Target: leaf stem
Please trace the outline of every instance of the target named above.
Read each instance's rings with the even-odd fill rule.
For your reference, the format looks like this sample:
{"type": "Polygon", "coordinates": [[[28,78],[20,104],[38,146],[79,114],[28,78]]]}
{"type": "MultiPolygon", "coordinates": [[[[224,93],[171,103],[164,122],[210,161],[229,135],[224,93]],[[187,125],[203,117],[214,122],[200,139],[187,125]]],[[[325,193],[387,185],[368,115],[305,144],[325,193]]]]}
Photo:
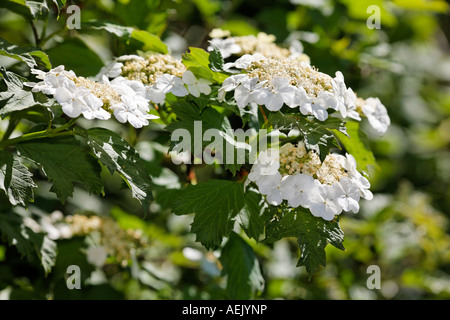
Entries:
{"type": "Polygon", "coordinates": [[[29,21],[32,29],[35,41],[36,48],[37,46],[38,48],[40,44],[40,40],[38,32],[36,26],[33,21],[33,20],[30,19],[29,21]]]}
{"type": "Polygon", "coordinates": [[[7,129],[3,136],[1,141],[3,142],[3,141],[7,140],[14,130],[20,121],[20,119],[13,117],[15,118],[10,118],[7,129]]]}
{"type": "Polygon", "coordinates": [[[52,130],[46,130],[25,134],[21,136],[15,138],[0,142],[0,150],[12,145],[25,141],[43,138],[48,138],[52,137],[70,135],[74,135],[78,133],[75,131],[67,131],[61,132],[64,130],[72,126],[79,118],[73,118],[67,123],[52,130]]]}

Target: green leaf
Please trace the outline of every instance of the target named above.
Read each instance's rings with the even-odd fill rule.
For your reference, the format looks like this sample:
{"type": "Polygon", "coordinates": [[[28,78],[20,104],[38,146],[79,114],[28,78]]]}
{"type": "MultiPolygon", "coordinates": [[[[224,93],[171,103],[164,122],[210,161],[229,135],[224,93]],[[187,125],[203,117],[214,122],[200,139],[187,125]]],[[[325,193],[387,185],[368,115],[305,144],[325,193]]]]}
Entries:
{"type": "Polygon", "coordinates": [[[24,165],[23,165],[9,153],[5,151],[0,151],[0,189],[4,190],[7,195],[9,200],[12,205],[17,205],[19,204],[26,207],[28,202],[34,199],[32,189],[37,187],[32,179],[32,175],[24,165]]]}
{"type": "Polygon", "coordinates": [[[242,209],[244,205],[244,201],[243,184],[225,180],[213,180],[195,185],[191,185],[180,191],[180,194],[174,202],[173,212],[178,215],[183,215],[195,213],[194,221],[191,226],[191,231],[197,235],[196,241],[200,242],[208,249],[217,249],[221,244],[223,237],[228,237],[234,225],[234,218],[242,209]]]}
{"type": "Polygon", "coordinates": [[[0,67],[0,73],[7,87],[6,91],[0,93],[0,117],[4,118],[12,112],[28,109],[36,105],[40,105],[48,107],[51,105],[50,100],[41,93],[32,93],[29,89],[24,87],[23,83],[28,80],[10,71],[6,71],[4,67],[0,67]]]}
{"type": "MultiPolygon", "coordinates": [[[[171,106],[176,115],[179,120],[168,125],[166,129],[172,132],[178,129],[184,129],[189,131],[191,139],[191,147],[192,149],[196,146],[195,142],[196,138],[200,138],[202,142],[202,148],[206,147],[213,142],[203,139],[203,135],[207,130],[216,129],[221,139],[223,153],[221,159],[226,169],[231,171],[233,175],[239,170],[242,165],[243,159],[238,160],[237,157],[239,145],[233,142],[235,139],[234,132],[227,117],[216,110],[212,108],[204,108],[191,102],[184,101],[180,101],[171,106]],[[227,150],[233,150],[234,156],[233,163],[227,163],[226,155],[225,154],[227,150]],[[201,121],[201,137],[197,137],[198,134],[195,127],[195,121],[201,121]]],[[[197,157],[200,157],[197,150],[191,150],[197,157]]]]}
{"type": "Polygon", "coordinates": [[[245,199],[245,205],[239,213],[237,217],[238,222],[241,227],[245,232],[249,238],[253,238],[258,242],[261,236],[264,232],[265,222],[270,216],[270,212],[273,207],[269,206],[265,200],[260,193],[251,190],[247,190],[244,197],[245,199]]]}
{"type": "Polygon", "coordinates": [[[132,196],[138,200],[142,205],[146,213],[150,203],[153,198],[151,187],[151,178],[146,168],[145,162],[142,160],[136,150],[131,146],[118,134],[109,130],[101,128],[92,128],[87,131],[87,140],[89,145],[97,158],[108,168],[111,173],[117,171],[128,185],[132,192],[132,196]]]}
{"type": "Polygon", "coordinates": [[[30,20],[32,20],[40,16],[48,14],[49,10],[47,5],[46,0],[35,0],[31,1],[25,0],[2,0],[0,3],[0,7],[6,8],[20,15],[21,15],[30,20]]]}
{"type": "Polygon", "coordinates": [[[151,51],[160,53],[167,54],[168,52],[167,46],[163,43],[159,37],[144,30],[139,30],[132,27],[128,27],[114,24],[106,22],[89,22],[84,25],[95,29],[100,30],[104,30],[114,35],[127,41],[128,44],[131,39],[138,41],[142,44],[141,50],[147,51],[151,51]]]}
{"type": "Polygon", "coordinates": [[[39,65],[49,69],[53,68],[46,53],[43,52],[36,48],[32,47],[20,47],[16,45],[10,43],[5,40],[0,38],[0,55],[6,56],[26,63],[31,69],[39,65]]]}
{"type": "Polygon", "coordinates": [[[89,191],[99,194],[103,192],[103,184],[100,175],[101,168],[96,160],[80,144],[74,137],[60,137],[56,138],[44,139],[22,142],[16,146],[21,156],[28,158],[41,166],[45,174],[53,184],[51,191],[56,193],[59,200],[64,203],[68,196],[72,196],[74,189],[73,183],[80,183],[86,187],[89,191]]]}
{"type": "Polygon", "coordinates": [[[220,261],[223,267],[223,273],[227,275],[227,288],[226,288],[228,299],[237,300],[244,300],[251,298],[256,291],[262,291],[264,288],[264,279],[262,275],[258,261],[253,250],[239,235],[234,232],[232,232],[226,244],[222,250],[220,258],[220,261]]]}
{"type": "Polygon", "coordinates": [[[336,130],[333,130],[345,148],[347,152],[351,154],[355,158],[357,165],[358,170],[367,172],[370,166],[377,168],[376,160],[370,148],[368,138],[366,134],[360,129],[360,122],[350,121],[347,124],[347,128],[348,136],[344,135],[340,132],[336,130]]]}
{"type": "Polygon", "coordinates": [[[23,224],[23,217],[13,212],[8,212],[0,214],[0,230],[7,238],[10,245],[16,247],[20,254],[24,256],[36,255],[39,259],[47,275],[50,271],[55,264],[57,252],[57,246],[55,242],[50,239],[45,235],[41,233],[35,233],[23,224]]]}
{"type": "Polygon", "coordinates": [[[47,51],[48,55],[55,66],[64,65],[67,70],[73,70],[77,75],[88,76],[95,76],[100,69],[104,65],[103,62],[98,55],[87,46],[84,42],[77,38],[71,38],[73,39],[68,39],[47,51]]]}
{"type": "Polygon", "coordinates": [[[214,47],[214,49],[210,52],[209,59],[209,67],[212,71],[217,72],[222,72],[223,70],[224,60],[220,51],[218,48],[214,47]]]}
{"type": "Polygon", "coordinates": [[[319,121],[312,116],[305,116],[299,113],[290,113],[284,114],[280,111],[275,113],[270,113],[269,118],[269,123],[271,123],[275,129],[284,130],[288,130],[296,128],[299,129],[304,138],[304,142],[307,149],[316,151],[319,155],[322,162],[331,148],[339,148],[336,139],[331,130],[335,130],[347,136],[345,122],[338,118],[330,117],[323,121],[319,121]]]}
{"type": "Polygon", "coordinates": [[[136,40],[142,43],[143,45],[142,49],[140,50],[149,51],[147,50],[152,51],[160,53],[167,54],[168,52],[167,46],[161,41],[159,37],[148,32],[147,31],[134,29],[132,33],[131,34],[131,38],[136,40]]]}
{"type": "Polygon", "coordinates": [[[210,69],[210,54],[204,50],[199,48],[190,47],[188,52],[182,56],[182,61],[184,65],[196,75],[196,77],[206,79],[210,81],[215,82],[222,83],[228,76],[227,74],[216,72],[210,69]]]}
{"type": "Polygon", "coordinates": [[[52,0],[53,4],[57,7],[58,15],[57,19],[58,18],[59,19],[60,14],[61,10],[66,4],[67,1],[65,0],[52,0]]]}
{"type": "Polygon", "coordinates": [[[339,225],[338,221],[327,221],[319,217],[315,217],[306,209],[300,207],[298,208],[285,208],[270,222],[266,227],[266,238],[263,242],[272,243],[284,237],[296,237],[301,250],[301,256],[296,266],[305,266],[310,276],[319,269],[320,265],[325,266],[326,262],[325,248],[329,242],[338,249],[345,250],[342,244],[344,235],[339,225]]]}

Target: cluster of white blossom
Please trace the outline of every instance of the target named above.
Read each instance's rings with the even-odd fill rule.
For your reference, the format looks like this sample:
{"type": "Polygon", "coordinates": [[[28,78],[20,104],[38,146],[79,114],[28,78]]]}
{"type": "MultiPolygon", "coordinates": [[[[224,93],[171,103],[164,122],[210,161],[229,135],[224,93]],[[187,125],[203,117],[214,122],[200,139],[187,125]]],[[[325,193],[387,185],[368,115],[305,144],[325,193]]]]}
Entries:
{"type": "Polygon", "coordinates": [[[285,105],[291,108],[298,108],[303,115],[312,115],[322,122],[328,118],[330,110],[343,118],[351,118],[360,122],[362,115],[366,116],[371,124],[379,134],[383,134],[388,128],[390,120],[386,110],[378,98],[370,98],[366,100],[357,97],[351,88],[347,88],[342,73],[338,71],[334,78],[319,71],[306,62],[293,59],[285,59],[267,58],[258,53],[244,55],[235,61],[224,65],[225,71],[233,68],[240,69],[241,73],[235,74],[225,79],[219,91],[218,97],[219,101],[224,101],[227,92],[234,91],[234,98],[239,108],[243,108],[252,103],[263,105],[270,111],[278,111],[285,105]]]}
{"type": "Polygon", "coordinates": [[[117,79],[117,77],[123,77],[130,80],[138,81],[144,86],[145,94],[145,98],[154,103],[158,104],[164,102],[167,93],[171,93],[178,97],[183,97],[190,94],[195,97],[199,97],[201,93],[207,95],[211,93],[211,82],[205,79],[199,79],[179,61],[168,55],[157,54],[159,55],[151,55],[146,58],[133,55],[129,56],[123,56],[118,58],[101,69],[96,78],[105,76],[109,78],[117,79]]]}
{"type": "Polygon", "coordinates": [[[211,51],[217,48],[221,53],[224,59],[228,58],[234,55],[241,56],[247,54],[261,54],[266,57],[277,58],[288,58],[297,59],[302,61],[309,62],[310,58],[305,54],[303,52],[303,45],[297,40],[291,42],[289,48],[284,48],[279,46],[275,43],[276,37],[273,35],[260,32],[256,35],[240,36],[231,37],[231,33],[229,31],[216,28],[212,30],[209,34],[211,38],[208,50],[211,51]]]}
{"type": "Polygon", "coordinates": [[[345,156],[337,154],[328,154],[322,163],[317,154],[312,151],[307,152],[302,142],[297,145],[286,144],[278,150],[274,149],[268,149],[260,153],[248,176],[247,184],[251,182],[255,182],[261,194],[265,195],[268,203],[277,206],[286,200],[289,206],[295,208],[301,206],[310,210],[313,215],[329,221],[333,219],[343,211],[350,211],[355,213],[359,212],[359,199],[364,198],[370,200],[373,196],[369,189],[371,183],[356,169],[356,162],[353,156],[349,154],[345,156]]]}
{"type": "Polygon", "coordinates": [[[61,105],[64,113],[71,118],[75,118],[81,115],[90,120],[95,119],[108,120],[112,113],[118,121],[122,123],[128,122],[136,128],[140,128],[149,124],[148,120],[158,118],[157,116],[149,114],[149,100],[146,96],[146,90],[141,82],[118,77],[111,81],[104,76],[101,81],[95,81],[82,77],[77,76],[73,71],[66,71],[62,65],[47,72],[39,70],[31,70],[34,75],[42,81],[37,83],[27,83],[27,85],[32,86],[32,92],[42,92],[47,95],[53,96],[57,102],[61,105]]]}

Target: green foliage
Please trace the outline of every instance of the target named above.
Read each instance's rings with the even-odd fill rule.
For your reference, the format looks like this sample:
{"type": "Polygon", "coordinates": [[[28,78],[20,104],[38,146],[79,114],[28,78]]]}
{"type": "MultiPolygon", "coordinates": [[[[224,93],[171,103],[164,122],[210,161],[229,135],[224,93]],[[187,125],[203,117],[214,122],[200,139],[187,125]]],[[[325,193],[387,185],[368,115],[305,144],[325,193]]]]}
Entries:
{"type": "Polygon", "coordinates": [[[266,238],[264,242],[271,243],[285,237],[296,237],[300,248],[301,256],[297,264],[299,266],[305,266],[311,279],[312,274],[318,270],[321,265],[325,267],[326,263],[325,247],[329,243],[340,250],[345,250],[342,242],[344,238],[344,234],[340,227],[339,223],[335,221],[328,222],[321,218],[312,216],[308,210],[299,207],[295,209],[288,209],[284,208],[280,214],[274,221],[269,224],[266,230],[266,238]]]}
{"type": "Polygon", "coordinates": [[[95,155],[109,170],[111,174],[116,171],[120,174],[132,192],[132,196],[138,200],[142,205],[145,211],[147,212],[149,204],[153,197],[150,184],[151,179],[146,169],[144,162],[140,159],[139,155],[134,148],[129,145],[121,136],[116,133],[106,129],[96,128],[92,128],[87,131],[87,139],[88,143],[95,155]]]}
{"type": "Polygon", "coordinates": [[[322,162],[331,148],[340,147],[337,143],[336,139],[331,130],[335,130],[342,134],[342,136],[347,136],[347,130],[344,122],[338,118],[329,117],[324,121],[319,122],[314,120],[314,118],[310,116],[305,116],[299,113],[290,113],[284,114],[280,112],[269,114],[269,123],[272,124],[275,129],[286,130],[297,128],[299,130],[304,138],[304,142],[307,149],[316,151],[320,156],[322,162]]]}
{"type": "Polygon", "coordinates": [[[36,0],[32,1],[26,0],[4,0],[0,5],[0,7],[6,8],[28,19],[35,19],[41,16],[48,14],[49,10],[46,0],[36,0]]]}
{"type": "Polygon", "coordinates": [[[195,213],[194,220],[191,227],[191,231],[197,235],[196,241],[200,242],[208,249],[217,249],[221,244],[224,237],[228,237],[234,225],[236,215],[242,210],[244,203],[243,185],[232,181],[222,180],[211,180],[197,185],[191,185],[180,191],[180,195],[175,202],[173,209],[175,214],[180,215],[195,213]]]}
{"type": "Polygon", "coordinates": [[[7,90],[3,92],[0,92],[0,117],[4,118],[8,115],[13,112],[24,110],[32,107],[38,105],[47,105],[48,99],[40,94],[34,94],[23,86],[25,81],[26,83],[26,79],[12,72],[4,70],[3,66],[0,70],[1,75],[7,87],[7,90]]]}
{"type": "Polygon", "coordinates": [[[234,175],[240,168],[242,164],[237,161],[238,146],[234,143],[235,139],[234,133],[228,118],[213,108],[203,107],[198,103],[199,99],[195,99],[194,103],[186,101],[181,101],[171,106],[173,112],[177,114],[179,121],[173,122],[166,127],[166,129],[172,132],[178,129],[185,129],[190,133],[191,141],[191,145],[195,148],[196,142],[195,140],[201,141],[203,148],[208,146],[212,142],[201,138],[207,130],[213,129],[217,130],[220,135],[220,141],[211,141],[214,143],[218,143],[222,144],[223,154],[219,156],[223,157],[222,161],[226,169],[230,170],[234,175]],[[226,150],[232,150],[235,161],[226,161],[226,150]],[[196,132],[196,121],[201,121],[201,132],[196,132]],[[197,136],[201,133],[201,137],[197,136]]]}
{"type": "Polygon", "coordinates": [[[217,72],[222,72],[223,70],[224,61],[221,53],[219,49],[218,48],[214,48],[210,53],[209,58],[209,64],[208,66],[212,71],[217,72]]]}
{"type": "Polygon", "coordinates": [[[57,252],[57,247],[56,243],[43,234],[34,232],[23,224],[23,217],[12,212],[2,212],[0,215],[0,230],[2,234],[6,236],[10,245],[14,245],[22,256],[36,255],[38,259],[39,259],[46,274],[50,272],[55,263],[57,252]]]}
{"type": "Polygon", "coordinates": [[[358,166],[358,170],[362,170],[367,172],[370,166],[376,167],[376,163],[375,158],[370,148],[370,147],[367,135],[360,129],[360,123],[353,121],[347,122],[347,135],[345,135],[340,131],[335,129],[334,131],[347,151],[349,153],[354,156],[358,166]]]}
{"type": "Polygon", "coordinates": [[[0,55],[3,55],[26,63],[31,69],[39,65],[44,67],[50,70],[52,66],[46,53],[35,48],[31,47],[21,47],[12,44],[0,38],[0,55]]]}
{"type": "MultiPolygon", "coordinates": [[[[183,64],[197,76],[197,77],[209,80],[209,81],[221,83],[228,75],[222,73],[216,72],[210,68],[210,54],[204,50],[199,48],[190,47],[188,53],[184,54],[182,58],[183,64]]],[[[219,58],[216,53],[211,60],[213,62],[212,66],[216,67],[220,65],[219,58]]]]}
{"type": "Polygon", "coordinates": [[[93,29],[104,30],[124,40],[128,43],[132,40],[135,40],[141,43],[141,50],[146,51],[151,51],[164,54],[168,53],[167,47],[160,39],[160,38],[144,30],[140,30],[130,27],[126,27],[106,22],[93,22],[91,23],[86,23],[85,26],[93,29]]]}
{"type": "Polygon", "coordinates": [[[99,56],[93,51],[82,41],[79,39],[75,38],[64,41],[65,42],[60,45],[47,50],[47,54],[54,65],[65,65],[68,70],[72,70],[77,74],[85,76],[94,76],[100,69],[103,65],[103,63],[99,56]],[[79,57],[83,57],[82,61],[79,57]]]}
{"type": "Polygon", "coordinates": [[[261,273],[258,260],[251,246],[246,243],[247,242],[234,232],[231,232],[228,240],[221,252],[220,261],[223,266],[223,273],[227,275],[227,295],[229,299],[236,300],[242,300],[251,298],[255,292],[261,292],[264,288],[264,279],[261,273]]]}
{"type": "Polygon", "coordinates": [[[12,205],[17,205],[19,204],[26,207],[29,201],[33,201],[33,188],[37,187],[31,178],[32,174],[28,171],[27,167],[22,164],[9,153],[4,151],[0,150],[0,188],[5,192],[8,197],[9,201],[12,205]]]}
{"type": "Polygon", "coordinates": [[[92,156],[85,152],[81,144],[73,137],[59,137],[57,138],[43,139],[39,141],[29,141],[20,143],[17,147],[20,155],[31,160],[40,166],[47,177],[53,184],[51,191],[55,193],[60,201],[64,203],[68,197],[72,196],[74,189],[73,182],[82,183],[89,191],[98,194],[103,192],[103,184],[99,174],[100,169],[98,164],[92,156]]]}

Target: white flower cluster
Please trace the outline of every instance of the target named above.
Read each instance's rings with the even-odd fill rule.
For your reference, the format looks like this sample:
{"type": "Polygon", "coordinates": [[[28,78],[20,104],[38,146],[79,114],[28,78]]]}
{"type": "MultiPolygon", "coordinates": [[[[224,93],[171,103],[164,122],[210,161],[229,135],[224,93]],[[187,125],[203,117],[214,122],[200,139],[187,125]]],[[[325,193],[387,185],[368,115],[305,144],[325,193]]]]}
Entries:
{"type": "Polygon", "coordinates": [[[170,74],[165,74],[157,78],[155,84],[148,87],[149,99],[155,103],[162,103],[165,99],[166,93],[171,93],[179,97],[187,96],[189,94],[199,98],[201,93],[207,95],[211,93],[211,87],[210,89],[211,82],[205,79],[197,79],[191,71],[187,70],[183,74],[181,78],[170,74]]]}
{"type": "Polygon", "coordinates": [[[307,153],[301,141],[297,147],[287,143],[280,150],[268,149],[260,153],[248,176],[247,184],[253,181],[258,186],[259,192],[265,196],[268,203],[277,206],[286,200],[289,206],[295,208],[301,206],[310,210],[313,215],[329,221],[333,219],[343,211],[350,211],[355,213],[359,212],[359,199],[364,198],[370,200],[373,196],[369,189],[370,185],[369,181],[356,170],[356,162],[353,156],[347,153],[345,157],[338,154],[329,154],[322,163],[316,154],[311,151],[307,153]]]}
{"type": "Polygon", "coordinates": [[[219,91],[218,97],[219,101],[224,101],[227,92],[234,91],[234,98],[239,108],[243,108],[252,103],[263,105],[270,111],[278,111],[285,105],[291,108],[298,108],[303,115],[312,115],[322,122],[328,118],[330,110],[335,111],[343,118],[351,118],[361,122],[361,114],[366,116],[373,127],[381,134],[385,133],[390,123],[386,109],[377,97],[365,100],[358,98],[351,88],[347,88],[342,73],[338,71],[334,78],[317,70],[306,62],[292,59],[281,59],[267,58],[257,53],[251,55],[245,54],[234,62],[225,64],[223,68],[227,70],[232,68],[241,69],[241,73],[233,75],[225,79],[219,91]]]}
{"type": "Polygon", "coordinates": [[[273,35],[260,32],[255,36],[254,35],[231,37],[231,33],[229,31],[220,29],[213,29],[209,34],[212,39],[210,41],[210,45],[207,49],[211,51],[217,48],[221,53],[224,59],[231,57],[233,55],[241,56],[247,54],[254,54],[256,53],[264,55],[265,57],[280,58],[290,58],[308,62],[310,61],[309,57],[303,53],[303,45],[297,40],[293,41],[288,48],[282,48],[275,43],[276,37],[273,35]]]}
{"type": "Polygon", "coordinates": [[[118,121],[122,123],[128,122],[136,128],[140,128],[149,124],[148,120],[159,118],[157,116],[149,114],[149,99],[146,98],[146,92],[144,87],[141,82],[126,79],[122,77],[118,77],[111,82],[105,77],[100,81],[95,81],[81,77],[77,77],[73,71],[66,71],[63,66],[59,66],[49,71],[45,72],[38,70],[31,70],[34,75],[42,81],[37,83],[28,83],[32,88],[32,92],[43,92],[44,94],[53,96],[57,102],[61,105],[64,113],[71,118],[75,118],[81,115],[90,120],[94,119],[107,120],[113,114],[118,121]]]}
{"type": "Polygon", "coordinates": [[[142,57],[132,55],[128,56],[123,56],[118,58],[101,69],[97,77],[98,78],[103,76],[115,79],[122,76],[128,78],[124,71],[124,64],[122,63],[127,61],[136,62],[137,66],[128,67],[133,73],[134,78],[137,73],[140,77],[135,81],[144,80],[146,82],[140,81],[143,84],[145,92],[145,98],[154,103],[158,104],[164,102],[167,93],[171,93],[178,97],[183,97],[190,94],[197,98],[202,94],[207,95],[211,93],[211,82],[205,79],[197,79],[195,75],[190,71],[185,69],[181,62],[175,62],[173,57],[166,55],[156,55],[151,57],[150,63],[149,67],[145,68],[147,62],[142,57]],[[157,80],[149,82],[145,71],[156,72],[151,76],[157,80]],[[159,64],[159,68],[153,68],[155,64],[159,64]],[[163,72],[165,71],[170,71],[173,73],[163,72]]]}

